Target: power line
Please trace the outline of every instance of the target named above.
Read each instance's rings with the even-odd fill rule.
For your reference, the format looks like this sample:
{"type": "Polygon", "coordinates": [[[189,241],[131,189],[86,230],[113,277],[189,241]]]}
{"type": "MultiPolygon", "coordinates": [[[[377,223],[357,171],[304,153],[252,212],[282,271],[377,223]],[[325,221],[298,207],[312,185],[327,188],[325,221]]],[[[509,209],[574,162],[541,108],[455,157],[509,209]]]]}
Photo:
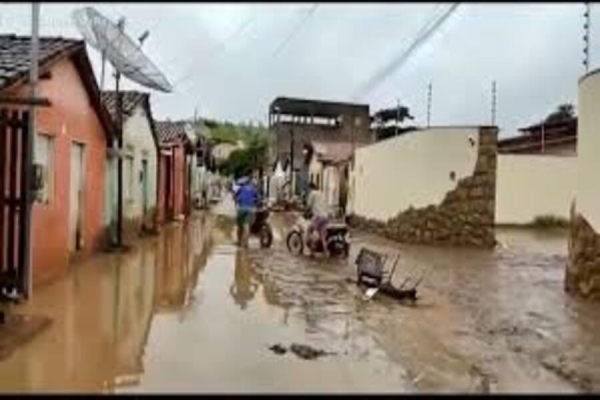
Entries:
{"type": "Polygon", "coordinates": [[[298,31],[307,20],[313,15],[317,8],[318,8],[319,4],[314,4],[307,12],[305,15],[296,25],[284,40],[279,46],[273,54],[273,57],[277,56],[277,55],[287,44],[298,31]]]}
{"type": "Polygon", "coordinates": [[[589,62],[590,56],[589,52],[590,30],[590,3],[586,1],[585,5],[584,20],[585,20],[584,25],[584,56],[583,64],[586,72],[587,73],[589,69],[589,62]]]}
{"type": "MultiPolygon", "coordinates": [[[[227,47],[227,43],[234,39],[239,35],[257,18],[257,14],[255,14],[250,16],[240,24],[236,30],[229,36],[218,45],[215,47],[213,52],[207,56],[207,60],[208,59],[214,58],[224,51],[227,47]]],[[[191,65],[181,77],[177,79],[173,85],[174,88],[182,83],[189,78],[194,77],[193,73],[195,72],[195,65],[191,65]]],[[[194,76],[197,77],[198,75],[194,76]]]]}
{"type": "Polygon", "coordinates": [[[428,85],[427,96],[427,105],[426,109],[427,121],[427,125],[428,129],[430,127],[431,117],[432,96],[432,85],[431,81],[428,85]]]}
{"type": "Polygon", "coordinates": [[[404,52],[394,59],[376,74],[369,79],[353,96],[354,100],[357,100],[365,95],[387,78],[407,61],[411,55],[437,31],[441,26],[456,10],[459,4],[460,3],[453,3],[442,15],[424,25],[417,37],[409,47],[404,52]]]}

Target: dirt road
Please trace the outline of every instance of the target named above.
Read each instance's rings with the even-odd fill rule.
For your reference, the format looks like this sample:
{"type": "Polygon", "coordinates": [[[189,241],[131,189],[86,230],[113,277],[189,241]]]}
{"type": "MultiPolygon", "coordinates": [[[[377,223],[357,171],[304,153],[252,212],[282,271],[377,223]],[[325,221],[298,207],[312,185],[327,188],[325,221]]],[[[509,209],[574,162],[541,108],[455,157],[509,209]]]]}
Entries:
{"type": "Polygon", "coordinates": [[[562,288],[566,247],[565,234],[539,236],[526,231],[500,231],[498,236],[503,246],[493,251],[403,246],[365,235],[354,235],[351,261],[361,246],[402,254],[396,277],[399,282],[407,270],[432,268],[420,288],[421,299],[416,307],[405,306],[381,297],[366,303],[347,278],[354,275],[351,262],[312,260],[290,257],[283,242],[289,221],[281,214],[272,215],[276,241],[272,249],[261,251],[255,238],[247,251],[234,247],[233,207],[228,199],[210,213],[198,214],[184,224],[169,226],[159,237],[144,239],[128,254],[103,254],[74,267],[67,277],[37,291],[32,300],[15,311],[47,315],[53,319],[52,327],[0,364],[0,391],[212,392],[462,392],[591,391],[600,388],[600,339],[597,334],[600,312],[593,304],[580,302],[565,295],[562,288]],[[316,359],[308,359],[313,348],[316,359]]]}

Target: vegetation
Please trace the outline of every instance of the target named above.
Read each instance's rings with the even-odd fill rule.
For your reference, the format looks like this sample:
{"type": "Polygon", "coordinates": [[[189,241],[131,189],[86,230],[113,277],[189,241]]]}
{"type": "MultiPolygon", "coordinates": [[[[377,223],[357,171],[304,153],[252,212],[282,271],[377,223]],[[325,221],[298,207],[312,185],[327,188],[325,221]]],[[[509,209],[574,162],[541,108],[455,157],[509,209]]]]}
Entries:
{"type": "Polygon", "coordinates": [[[267,161],[268,147],[268,130],[263,124],[243,123],[236,124],[228,121],[219,121],[211,119],[203,119],[204,124],[210,129],[210,139],[214,146],[223,143],[236,144],[241,141],[244,145],[244,149],[237,150],[232,153],[226,161],[216,166],[221,173],[227,175],[232,175],[238,178],[252,173],[253,171],[264,167],[267,161]]]}
{"type": "Polygon", "coordinates": [[[408,119],[413,121],[414,117],[410,113],[409,107],[404,106],[381,109],[374,114],[373,119],[375,126],[375,131],[377,136],[377,140],[383,140],[401,133],[407,132],[415,129],[415,127],[406,126],[402,126],[403,122],[408,119]]]}
{"type": "Polygon", "coordinates": [[[267,128],[261,124],[255,125],[251,123],[245,124],[243,123],[239,124],[235,124],[227,121],[221,122],[213,120],[204,120],[204,122],[211,131],[211,138],[216,143],[230,143],[235,144],[239,141],[243,142],[247,145],[249,145],[255,137],[264,136],[267,134],[267,128]]]}
{"type": "Polygon", "coordinates": [[[551,215],[542,215],[535,218],[531,224],[532,227],[542,229],[568,228],[569,224],[569,221],[563,218],[551,215]]]}
{"type": "Polygon", "coordinates": [[[250,138],[246,148],[234,151],[227,160],[220,167],[220,172],[225,175],[233,175],[237,179],[243,176],[249,176],[252,172],[263,168],[267,161],[268,144],[266,135],[255,135],[250,138]]]}
{"type": "Polygon", "coordinates": [[[567,121],[571,120],[575,118],[575,110],[573,105],[569,103],[565,103],[560,105],[544,119],[546,123],[556,122],[567,121]]]}

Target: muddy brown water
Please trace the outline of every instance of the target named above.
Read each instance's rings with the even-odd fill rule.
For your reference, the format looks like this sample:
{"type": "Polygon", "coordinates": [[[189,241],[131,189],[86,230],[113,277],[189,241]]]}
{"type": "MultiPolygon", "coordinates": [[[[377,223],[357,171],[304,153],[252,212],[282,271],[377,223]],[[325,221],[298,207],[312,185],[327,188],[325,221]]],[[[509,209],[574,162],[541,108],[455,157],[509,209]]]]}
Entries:
{"type": "Polygon", "coordinates": [[[17,308],[20,313],[43,314],[53,319],[51,327],[0,363],[0,392],[72,391],[77,392],[346,392],[596,392],[600,386],[600,311],[596,305],[566,296],[562,286],[567,243],[565,233],[539,234],[523,230],[498,230],[499,248],[489,251],[399,245],[368,235],[354,233],[350,261],[330,261],[290,257],[283,243],[290,216],[272,215],[276,241],[271,249],[261,251],[255,238],[247,250],[238,250],[233,244],[235,232],[231,204],[226,201],[209,213],[198,214],[186,223],[169,226],[159,237],[143,239],[127,254],[102,254],[73,267],[67,276],[36,291],[30,302],[17,308]],[[361,246],[402,255],[393,282],[399,284],[407,272],[431,268],[419,289],[420,299],[413,308],[379,296],[368,302],[347,278],[355,276],[352,261],[361,246]],[[306,359],[269,350],[276,344],[286,348],[308,346],[328,356],[306,359]]]}

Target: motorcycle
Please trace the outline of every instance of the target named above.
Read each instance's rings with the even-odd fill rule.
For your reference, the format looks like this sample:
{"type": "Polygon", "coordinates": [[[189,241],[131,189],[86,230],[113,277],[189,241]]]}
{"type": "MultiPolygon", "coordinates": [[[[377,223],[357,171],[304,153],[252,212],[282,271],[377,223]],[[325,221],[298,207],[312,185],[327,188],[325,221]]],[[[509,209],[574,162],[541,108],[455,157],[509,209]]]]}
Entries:
{"type": "Polygon", "coordinates": [[[272,245],[273,239],[273,232],[268,220],[270,214],[270,210],[266,204],[262,203],[256,211],[254,219],[251,224],[249,230],[250,235],[258,236],[260,243],[261,248],[268,248],[272,245]]]}
{"type": "MultiPolygon", "coordinates": [[[[286,243],[289,251],[294,255],[303,255],[305,243],[313,253],[323,253],[323,247],[318,232],[314,231],[310,238],[306,235],[310,222],[310,215],[304,214],[301,220],[294,225],[287,236],[286,243]]],[[[343,223],[329,223],[325,229],[325,241],[331,257],[340,258],[346,258],[349,254],[349,234],[347,225],[343,223]]]]}

